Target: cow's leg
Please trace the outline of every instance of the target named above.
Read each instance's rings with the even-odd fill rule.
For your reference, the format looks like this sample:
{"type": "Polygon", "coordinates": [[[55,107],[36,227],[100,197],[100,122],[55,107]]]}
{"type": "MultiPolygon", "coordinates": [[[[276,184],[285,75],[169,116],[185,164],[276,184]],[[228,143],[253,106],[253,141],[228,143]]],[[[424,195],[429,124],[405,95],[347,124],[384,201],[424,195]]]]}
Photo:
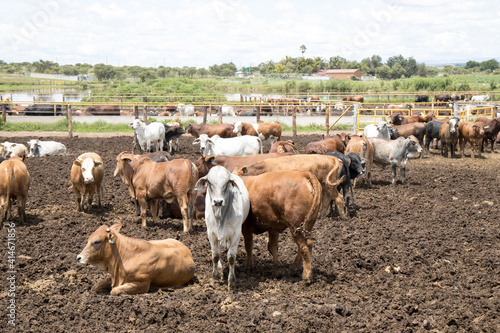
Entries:
{"type": "Polygon", "coordinates": [[[159,221],[158,220],[158,200],[154,199],[152,199],[148,202],[150,202],[150,209],[154,224],[157,225],[159,221]]]}
{"type": "Polygon", "coordinates": [[[280,265],[280,262],[278,256],[278,248],[279,236],[279,232],[273,230],[269,230],[271,231],[268,231],[269,237],[268,246],[268,250],[271,254],[273,258],[273,261],[275,265],[280,265]]]}
{"type": "Polygon", "coordinates": [[[82,196],[80,192],[81,191],[79,191],[75,188],[74,187],[74,192],[76,196],[77,207],[78,211],[82,211],[82,196]]]}
{"type": "MultiPolygon", "coordinates": [[[[402,179],[402,184],[404,184],[406,180],[406,165],[402,165],[400,168],[401,175],[402,179]]],[[[447,158],[447,155],[446,156],[447,158]]]]}
{"type": "Polygon", "coordinates": [[[89,211],[92,207],[93,198],[95,190],[95,186],[93,186],[90,188],[90,192],[89,190],[87,199],[88,205],[88,209],[89,211]]]}
{"type": "Polygon", "coordinates": [[[94,284],[92,288],[92,291],[96,293],[109,292],[111,291],[112,287],[112,281],[111,276],[108,276],[108,277],[94,284]]]}
{"type": "Polygon", "coordinates": [[[346,219],[347,217],[346,212],[344,208],[344,201],[343,197],[339,192],[336,187],[333,187],[332,191],[333,193],[333,197],[335,201],[337,209],[338,209],[340,217],[343,219],[346,219]]]}
{"type": "Polygon", "coordinates": [[[25,219],[25,211],[26,201],[26,197],[22,196],[19,196],[17,199],[18,213],[20,223],[24,223],[25,219]]]}
{"type": "Polygon", "coordinates": [[[219,242],[218,237],[215,229],[215,232],[211,232],[208,236],[210,242],[212,255],[213,270],[212,271],[212,277],[217,280],[222,278],[222,265],[220,259],[221,246],[219,242]]]}
{"type": "Polygon", "coordinates": [[[140,214],[142,222],[142,227],[147,227],[147,220],[146,222],[147,215],[147,211],[148,205],[147,200],[145,195],[138,194],[137,197],[137,201],[140,207],[140,214]]]}
{"type": "Polygon", "coordinates": [[[117,287],[114,287],[109,294],[114,295],[127,294],[131,295],[136,294],[149,292],[150,282],[145,281],[147,282],[134,282],[126,283],[117,287]]]}
{"type": "Polygon", "coordinates": [[[301,232],[297,231],[298,232],[292,232],[292,235],[299,249],[302,258],[303,270],[302,278],[304,283],[308,284],[312,282],[312,262],[311,253],[310,249],[312,249],[312,242],[308,242],[308,241],[301,232]]]}
{"type": "Polygon", "coordinates": [[[146,150],[147,148],[146,153],[152,152],[151,151],[151,142],[152,141],[148,140],[146,142],[146,150]]]}
{"type": "Polygon", "coordinates": [[[397,168],[397,164],[396,163],[392,163],[391,165],[392,171],[392,185],[395,185],[396,183],[397,168]]]}
{"type": "Polygon", "coordinates": [[[177,198],[181,211],[183,222],[183,231],[186,232],[190,232],[191,230],[192,225],[192,221],[190,217],[188,215],[188,210],[189,202],[188,198],[186,194],[182,194],[184,195],[178,195],[177,198]]]}
{"type": "Polygon", "coordinates": [[[234,288],[235,283],[236,279],[235,274],[235,266],[237,250],[240,239],[240,236],[236,237],[232,237],[231,242],[229,246],[227,255],[229,267],[228,284],[228,289],[230,290],[234,288]]]}
{"type": "Polygon", "coordinates": [[[244,239],[245,248],[247,260],[246,264],[246,268],[249,269],[253,268],[253,232],[250,223],[243,223],[242,228],[242,232],[244,239]]]}

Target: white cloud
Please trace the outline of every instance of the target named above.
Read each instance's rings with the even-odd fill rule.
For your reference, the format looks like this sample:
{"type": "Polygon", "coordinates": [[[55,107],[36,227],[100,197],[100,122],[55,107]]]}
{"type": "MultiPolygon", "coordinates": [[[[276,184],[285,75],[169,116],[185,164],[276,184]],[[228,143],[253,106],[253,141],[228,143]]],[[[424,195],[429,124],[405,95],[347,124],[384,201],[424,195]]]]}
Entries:
{"type": "Polygon", "coordinates": [[[500,4],[494,0],[454,2],[429,0],[414,1],[406,0],[390,3],[385,0],[346,2],[312,0],[308,2],[288,0],[271,4],[262,0],[249,1],[239,0],[185,0],[175,3],[156,0],[109,2],[98,0],[45,0],[58,2],[56,14],[45,13],[51,19],[34,21],[32,16],[45,12],[41,2],[31,1],[10,4],[9,13],[0,24],[1,59],[9,61],[33,61],[41,59],[65,61],[71,63],[86,61],[91,63],[106,62],[115,65],[132,65],[153,66],[157,65],[206,67],[232,60],[237,66],[280,60],[286,56],[300,56],[299,45],[307,46],[306,56],[327,58],[338,55],[357,60],[377,54],[385,58],[402,53],[405,57],[414,56],[417,61],[451,61],[479,57],[500,57],[500,47],[494,42],[500,38],[500,4]]]}

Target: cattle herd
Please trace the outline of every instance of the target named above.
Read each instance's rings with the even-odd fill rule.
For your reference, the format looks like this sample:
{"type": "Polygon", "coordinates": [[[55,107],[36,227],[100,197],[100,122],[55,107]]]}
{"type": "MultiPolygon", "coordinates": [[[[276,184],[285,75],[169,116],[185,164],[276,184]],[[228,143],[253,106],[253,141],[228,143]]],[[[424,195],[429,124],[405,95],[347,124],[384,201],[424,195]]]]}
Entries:
{"type": "MultiPolygon", "coordinates": [[[[281,141],[281,126],[277,123],[243,123],[211,125],[190,123],[186,131],[193,137],[192,145],[200,145],[200,155],[197,161],[171,157],[180,150],[173,142],[185,132],[180,124],[145,123],[136,119],[129,126],[135,130],[135,145],[144,155],[122,152],[117,156],[114,176],[122,179],[139,214],[144,228],[148,227],[148,212],[156,225],[159,217],[168,215],[182,219],[184,232],[192,231],[192,218],[204,218],[212,251],[213,279],[222,278],[221,250],[226,247],[229,266],[228,289],[234,289],[236,252],[239,241],[243,234],[247,258],[246,267],[252,267],[253,235],[267,232],[269,236],[268,248],[275,264],[279,264],[278,251],[279,235],[287,229],[299,249],[294,264],[303,266],[302,280],[307,284],[313,280],[311,231],[318,217],[336,215],[345,220],[358,208],[354,203],[354,187],[365,178],[370,187],[374,164],[384,167],[390,165],[392,169],[392,186],[396,186],[397,170],[399,166],[402,184],[406,179],[406,166],[411,156],[427,154],[433,140],[437,140],[444,157],[455,157],[458,144],[463,157],[465,145],[469,142],[472,152],[470,156],[479,155],[490,142],[492,152],[500,129],[500,119],[479,118],[476,122],[465,122],[453,117],[445,121],[414,116],[406,117],[395,112],[388,123],[373,124],[366,127],[363,135],[336,134],[307,144],[304,154],[300,154],[292,141],[281,141]]],[[[148,241],[120,235],[121,223],[101,226],[90,236],[86,246],[77,258],[79,263],[91,264],[111,275],[93,286],[95,291],[110,291],[112,295],[145,293],[152,287],[165,288],[184,285],[194,276],[195,266],[191,251],[181,242],[171,239],[148,241]]],[[[30,184],[30,174],[24,163],[24,159],[66,154],[66,147],[57,141],[28,140],[27,145],[5,142],[0,147],[4,161],[0,164],[0,200],[2,220],[11,218],[11,205],[16,201],[20,223],[24,222],[26,215],[24,211],[30,184]]],[[[99,208],[103,199],[104,165],[98,151],[80,154],[74,161],[70,172],[71,186],[75,194],[76,210],[91,210],[95,194],[99,208]]]]}

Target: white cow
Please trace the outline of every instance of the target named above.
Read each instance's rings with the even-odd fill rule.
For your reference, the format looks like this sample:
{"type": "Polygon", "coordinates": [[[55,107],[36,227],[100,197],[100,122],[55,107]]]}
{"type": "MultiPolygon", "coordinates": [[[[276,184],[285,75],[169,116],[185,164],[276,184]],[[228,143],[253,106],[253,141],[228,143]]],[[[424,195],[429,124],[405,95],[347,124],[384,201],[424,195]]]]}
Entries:
{"type": "Polygon", "coordinates": [[[388,126],[386,122],[381,122],[377,124],[370,124],[365,127],[364,130],[363,136],[366,138],[371,138],[376,137],[386,139],[390,139],[390,134],[388,126]]]}
{"type": "Polygon", "coordinates": [[[5,158],[7,159],[13,156],[17,156],[22,157],[24,153],[27,157],[28,151],[27,147],[23,144],[13,143],[7,141],[5,142],[0,144],[0,156],[5,158]]]}
{"type": "Polygon", "coordinates": [[[222,138],[218,135],[215,135],[209,138],[207,134],[200,134],[199,138],[198,138],[193,141],[193,145],[200,144],[200,148],[203,150],[203,154],[211,156],[221,155],[222,156],[242,156],[262,154],[262,142],[260,138],[254,136],[246,135],[230,138],[222,138]]]}
{"type": "Polygon", "coordinates": [[[102,159],[97,153],[83,153],[73,163],[70,176],[72,187],[75,193],[78,207],[78,211],[85,210],[84,202],[87,195],[88,209],[91,209],[94,193],[97,193],[98,205],[99,209],[101,206],[102,192],[103,188],[102,183],[104,175],[104,167],[102,159]]]}
{"type": "Polygon", "coordinates": [[[143,152],[151,152],[151,144],[154,144],[155,147],[155,151],[162,151],[164,143],[165,135],[165,126],[161,123],[152,123],[147,125],[139,119],[133,119],[135,120],[128,125],[134,130],[137,137],[137,140],[143,152]]]}
{"type": "Polygon", "coordinates": [[[54,141],[42,141],[35,139],[33,139],[27,142],[29,149],[28,157],[39,157],[52,156],[61,155],[66,156],[66,147],[61,143],[54,141]]]}
{"type": "Polygon", "coordinates": [[[182,115],[180,116],[191,116],[195,114],[195,109],[193,105],[191,104],[186,105],[181,103],[179,103],[177,107],[177,111],[182,115]]]}
{"type": "Polygon", "coordinates": [[[228,251],[227,256],[229,265],[228,288],[231,289],[235,282],[235,267],[237,248],[241,237],[242,225],[248,215],[250,207],[250,203],[249,194],[241,178],[231,173],[225,168],[221,166],[214,166],[205,177],[200,178],[197,183],[195,189],[202,190],[205,186],[207,189],[205,199],[205,220],[207,227],[207,233],[211,245],[213,266],[212,278],[219,279],[222,277],[222,267],[220,259],[221,247],[226,247],[228,251]]]}
{"type": "Polygon", "coordinates": [[[221,111],[223,116],[236,116],[233,106],[230,106],[225,104],[221,106],[221,111]]]}
{"type": "Polygon", "coordinates": [[[471,101],[476,102],[485,102],[489,100],[489,95],[474,95],[476,96],[472,96],[471,101]]]}

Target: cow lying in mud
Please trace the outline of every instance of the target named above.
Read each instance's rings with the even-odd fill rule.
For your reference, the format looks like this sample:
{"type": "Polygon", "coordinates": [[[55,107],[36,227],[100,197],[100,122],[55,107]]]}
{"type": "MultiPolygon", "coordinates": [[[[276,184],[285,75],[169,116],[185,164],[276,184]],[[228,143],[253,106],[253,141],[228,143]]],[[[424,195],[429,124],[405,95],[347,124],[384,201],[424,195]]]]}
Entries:
{"type": "Polygon", "coordinates": [[[123,225],[119,223],[110,227],[104,225],[97,229],[89,238],[86,246],[77,257],[78,264],[92,264],[102,271],[108,272],[110,276],[94,285],[92,289],[96,292],[110,291],[111,295],[147,293],[151,287],[162,288],[170,288],[184,285],[194,276],[195,266],[191,252],[187,246],[177,240],[169,239],[149,241],[127,237],[119,233],[123,225]]]}

